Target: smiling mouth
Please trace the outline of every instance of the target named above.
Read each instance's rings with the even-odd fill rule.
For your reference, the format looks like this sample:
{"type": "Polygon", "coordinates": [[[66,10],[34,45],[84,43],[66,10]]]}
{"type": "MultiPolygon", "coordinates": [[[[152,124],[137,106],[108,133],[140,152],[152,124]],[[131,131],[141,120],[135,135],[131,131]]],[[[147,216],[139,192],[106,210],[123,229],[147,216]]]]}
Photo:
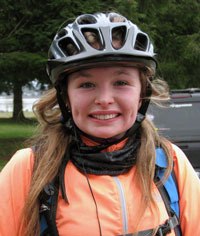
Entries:
{"type": "Polygon", "coordinates": [[[92,115],[91,117],[95,118],[96,119],[103,120],[107,120],[112,119],[120,115],[118,114],[106,114],[104,115],[92,115]]]}

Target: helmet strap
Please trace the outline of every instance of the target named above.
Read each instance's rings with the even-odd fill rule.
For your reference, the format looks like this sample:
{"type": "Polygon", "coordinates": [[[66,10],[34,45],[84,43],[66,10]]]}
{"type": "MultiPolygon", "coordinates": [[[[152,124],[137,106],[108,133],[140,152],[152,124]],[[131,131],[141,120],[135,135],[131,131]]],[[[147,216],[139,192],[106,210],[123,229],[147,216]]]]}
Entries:
{"type": "Polygon", "coordinates": [[[72,121],[72,117],[71,113],[66,105],[66,104],[63,98],[62,93],[61,87],[59,85],[55,85],[55,90],[56,88],[57,94],[56,92],[58,104],[60,108],[62,116],[61,121],[65,126],[67,130],[67,131],[71,133],[73,126],[72,121]]]}
{"type": "Polygon", "coordinates": [[[146,97],[142,102],[142,104],[138,112],[139,113],[143,115],[144,117],[146,113],[150,102],[150,99],[152,92],[151,84],[148,82],[146,90],[146,95],[147,99],[146,97]]]}

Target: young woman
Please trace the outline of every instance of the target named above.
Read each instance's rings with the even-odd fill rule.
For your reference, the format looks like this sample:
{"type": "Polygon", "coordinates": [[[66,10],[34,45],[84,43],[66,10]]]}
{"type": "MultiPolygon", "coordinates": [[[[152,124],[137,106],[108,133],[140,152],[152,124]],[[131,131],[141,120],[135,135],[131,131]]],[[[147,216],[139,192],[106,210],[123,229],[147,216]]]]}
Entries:
{"type": "Polygon", "coordinates": [[[155,102],[169,98],[166,82],[154,78],[156,66],[152,44],[148,36],[135,25],[124,17],[115,13],[82,14],[73,22],[67,25],[56,34],[49,51],[48,72],[54,87],[33,106],[40,124],[40,132],[37,138],[33,140],[32,147],[18,151],[6,166],[1,173],[0,182],[1,195],[0,204],[0,235],[27,235],[31,236],[40,235],[70,235],[74,236],[91,235],[115,236],[120,235],[200,235],[200,227],[198,223],[200,216],[200,182],[189,162],[181,150],[159,135],[153,125],[145,116],[150,99],[155,102]],[[157,181],[157,171],[164,171],[164,177],[157,181]],[[170,188],[161,192],[165,181],[170,188]],[[159,165],[165,155],[165,165],[159,165]],[[174,208],[179,208],[175,214],[174,208]],[[173,182],[172,171],[175,176],[173,182]]]}

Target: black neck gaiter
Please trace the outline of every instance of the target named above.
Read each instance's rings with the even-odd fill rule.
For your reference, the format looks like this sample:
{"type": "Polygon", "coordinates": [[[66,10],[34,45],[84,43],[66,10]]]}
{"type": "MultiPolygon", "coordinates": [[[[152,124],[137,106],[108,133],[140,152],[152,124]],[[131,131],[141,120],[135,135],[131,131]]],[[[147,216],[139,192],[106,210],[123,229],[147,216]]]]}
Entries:
{"type": "Polygon", "coordinates": [[[87,146],[81,141],[81,143],[77,143],[77,141],[71,144],[69,151],[69,158],[72,162],[77,168],[77,169],[83,173],[99,175],[105,175],[116,176],[128,172],[133,166],[136,162],[136,153],[140,144],[140,139],[133,138],[129,138],[126,144],[122,149],[111,152],[102,151],[107,146],[103,145],[96,146],[91,147],[87,146]]]}

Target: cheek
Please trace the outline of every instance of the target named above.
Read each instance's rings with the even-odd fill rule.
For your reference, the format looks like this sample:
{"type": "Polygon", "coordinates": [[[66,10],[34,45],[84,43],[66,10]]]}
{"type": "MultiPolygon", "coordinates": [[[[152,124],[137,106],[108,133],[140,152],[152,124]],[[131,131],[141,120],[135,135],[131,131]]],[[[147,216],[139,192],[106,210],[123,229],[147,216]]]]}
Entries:
{"type": "Polygon", "coordinates": [[[126,112],[127,116],[127,119],[131,122],[135,122],[138,111],[141,105],[141,101],[140,98],[135,99],[137,98],[133,99],[130,101],[129,99],[129,103],[126,104],[130,104],[126,107],[127,114],[126,112]]]}
{"type": "Polygon", "coordinates": [[[81,105],[80,104],[76,99],[72,99],[71,101],[70,99],[70,104],[71,110],[73,117],[77,117],[76,116],[79,112],[80,108],[81,110],[81,105]]]}
{"type": "Polygon", "coordinates": [[[137,113],[137,112],[139,109],[142,103],[142,101],[140,97],[140,94],[136,93],[135,95],[134,93],[134,96],[131,94],[125,98],[124,96],[124,101],[127,101],[123,104],[126,106],[127,110],[129,110],[133,113],[137,113]]]}
{"type": "Polygon", "coordinates": [[[72,92],[68,92],[68,100],[67,104],[72,113],[72,116],[74,112],[76,107],[78,106],[76,105],[77,103],[75,94],[72,92]]]}
{"type": "Polygon", "coordinates": [[[76,118],[82,116],[87,113],[88,105],[87,100],[80,97],[79,95],[75,94],[71,97],[71,100],[69,97],[70,110],[71,108],[72,115],[74,119],[78,119],[76,118]]]}

